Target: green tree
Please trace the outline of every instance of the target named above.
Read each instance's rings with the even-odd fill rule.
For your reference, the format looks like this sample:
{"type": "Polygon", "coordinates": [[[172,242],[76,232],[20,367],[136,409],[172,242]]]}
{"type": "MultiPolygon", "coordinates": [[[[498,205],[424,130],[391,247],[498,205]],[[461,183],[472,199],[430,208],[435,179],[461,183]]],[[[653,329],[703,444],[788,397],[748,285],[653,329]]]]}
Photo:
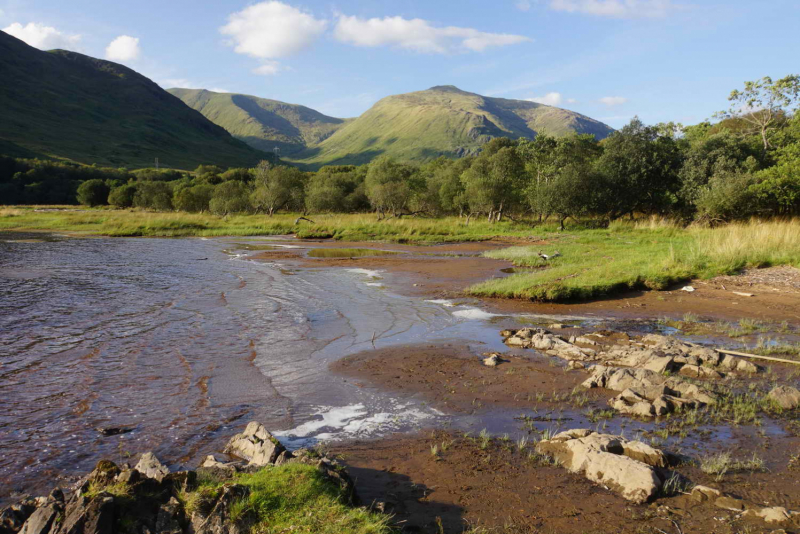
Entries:
{"type": "Polygon", "coordinates": [[[77,199],[80,204],[92,207],[108,204],[109,188],[102,179],[92,179],[81,183],[77,190],[77,199]]]}
{"type": "Polygon", "coordinates": [[[253,171],[254,180],[253,182],[254,188],[250,196],[252,206],[258,211],[265,211],[270,217],[277,211],[290,205],[301,206],[305,179],[303,172],[294,167],[282,166],[272,167],[268,161],[262,161],[253,171]]]}
{"type": "Polygon", "coordinates": [[[250,207],[249,196],[249,189],[247,185],[240,181],[233,180],[223,182],[215,186],[213,194],[209,203],[209,208],[211,212],[217,215],[226,216],[233,213],[240,213],[249,211],[250,207]]]}
{"type": "Polygon", "coordinates": [[[119,208],[129,208],[133,206],[137,188],[135,184],[123,184],[111,190],[108,196],[108,203],[119,208]]]}
{"type": "Polygon", "coordinates": [[[800,75],[789,75],[774,82],[771,77],[764,77],[758,80],[745,82],[744,90],[733,90],[728,98],[731,104],[728,110],[718,112],[716,116],[723,119],[739,119],[750,126],[750,130],[760,136],[765,154],[771,146],[769,138],[770,132],[775,129],[777,123],[800,103],[800,75]]]}
{"type": "Polygon", "coordinates": [[[412,194],[412,190],[410,180],[415,170],[410,166],[398,163],[387,156],[381,156],[372,161],[369,165],[365,180],[366,194],[372,206],[381,216],[386,212],[390,212],[394,215],[397,215],[407,208],[412,194]]]}
{"type": "Polygon", "coordinates": [[[173,193],[170,184],[162,181],[138,181],[136,187],[136,192],[134,196],[134,206],[144,208],[160,211],[168,211],[173,209],[172,202],[173,193]]]}
{"type": "Polygon", "coordinates": [[[176,190],[174,194],[173,203],[177,210],[192,212],[203,212],[209,210],[209,205],[215,189],[215,186],[208,183],[200,183],[188,187],[184,187],[176,190]]]}

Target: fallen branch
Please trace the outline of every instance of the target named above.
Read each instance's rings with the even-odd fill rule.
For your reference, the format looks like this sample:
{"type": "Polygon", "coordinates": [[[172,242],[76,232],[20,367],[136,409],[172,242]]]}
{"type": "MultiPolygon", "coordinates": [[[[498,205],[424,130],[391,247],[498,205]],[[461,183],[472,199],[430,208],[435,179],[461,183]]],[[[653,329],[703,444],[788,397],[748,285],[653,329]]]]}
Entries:
{"type": "Polygon", "coordinates": [[[716,349],[718,352],[735,356],[778,362],[783,363],[788,363],[798,365],[800,365],[800,361],[784,359],[772,357],[756,355],[740,352],[723,349],[716,349]]]}
{"type": "Polygon", "coordinates": [[[294,223],[296,225],[298,225],[301,220],[304,220],[312,224],[316,224],[311,220],[305,217],[301,216],[296,219],[294,223]]]}

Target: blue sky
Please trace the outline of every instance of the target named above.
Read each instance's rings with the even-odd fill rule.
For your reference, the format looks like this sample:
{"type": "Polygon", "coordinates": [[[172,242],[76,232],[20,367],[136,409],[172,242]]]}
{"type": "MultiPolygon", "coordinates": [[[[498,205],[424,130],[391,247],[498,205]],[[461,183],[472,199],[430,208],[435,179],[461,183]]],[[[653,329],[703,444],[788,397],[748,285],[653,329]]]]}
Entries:
{"type": "Polygon", "coordinates": [[[767,75],[779,77],[800,71],[800,3],[796,0],[729,1],[681,0],[338,0],[269,1],[265,2],[162,0],[69,0],[0,0],[0,28],[42,49],[61,47],[115,60],[141,72],[164,87],[181,86],[245,93],[305,105],[339,118],[359,115],[384,96],[446,84],[490,96],[537,100],[583,113],[619,128],[636,114],[647,124],[672,120],[689,124],[697,122],[726,107],[726,96],[745,81],[767,75]]]}

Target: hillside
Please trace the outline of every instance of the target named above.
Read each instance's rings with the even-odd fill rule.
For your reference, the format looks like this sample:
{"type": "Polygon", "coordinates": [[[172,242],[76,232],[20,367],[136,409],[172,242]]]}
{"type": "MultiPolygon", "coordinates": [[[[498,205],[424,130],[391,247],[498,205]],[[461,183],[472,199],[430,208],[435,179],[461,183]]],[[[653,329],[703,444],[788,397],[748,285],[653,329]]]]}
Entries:
{"type": "Polygon", "coordinates": [[[162,166],[189,169],[203,163],[231,166],[253,165],[265,155],[238,140],[147,78],[122,65],[63,50],[44,52],[0,31],[0,111],[0,151],[27,152],[59,157],[85,163],[132,167],[151,166],[156,157],[162,166]]]}
{"type": "Polygon", "coordinates": [[[424,161],[443,155],[454,157],[476,153],[485,142],[499,136],[532,138],[538,133],[560,136],[575,132],[593,134],[602,140],[614,130],[598,121],[574,112],[533,102],[487,97],[464,91],[452,86],[438,86],[427,90],[383,98],[366,112],[317,145],[295,156],[294,160],[299,164],[313,168],[325,164],[357,164],[364,163],[379,155],[386,154],[405,161],[424,161]]]}
{"type": "Polygon", "coordinates": [[[327,116],[307,107],[241,94],[213,92],[201,89],[172,88],[167,90],[172,94],[216,124],[224,128],[235,137],[258,149],[271,152],[278,146],[282,155],[291,155],[317,144],[324,140],[345,124],[345,120],[327,116]]]}

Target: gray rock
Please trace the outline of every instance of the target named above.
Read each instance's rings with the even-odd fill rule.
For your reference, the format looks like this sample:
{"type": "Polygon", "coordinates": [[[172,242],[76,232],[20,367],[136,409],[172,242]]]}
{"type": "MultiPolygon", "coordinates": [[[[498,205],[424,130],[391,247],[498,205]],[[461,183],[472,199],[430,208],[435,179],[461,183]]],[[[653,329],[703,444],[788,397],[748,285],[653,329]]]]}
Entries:
{"type": "Polygon", "coordinates": [[[169,473],[169,469],[159,461],[157,457],[152,452],[144,453],[134,468],[138,472],[147,477],[162,481],[165,476],[169,473]]]}
{"type": "Polygon", "coordinates": [[[249,493],[248,487],[232,484],[223,486],[219,496],[211,500],[199,503],[196,511],[192,515],[190,529],[195,534],[244,534],[247,530],[246,526],[231,520],[231,509],[234,503],[246,497],[249,493]]]}
{"type": "Polygon", "coordinates": [[[229,441],[224,450],[225,454],[231,454],[248,461],[250,465],[262,466],[273,464],[277,458],[285,449],[276,438],[269,433],[260,423],[254,421],[249,423],[243,433],[233,436],[229,441]]]}
{"type": "Polygon", "coordinates": [[[183,529],[182,521],[184,516],[182,508],[179,502],[173,496],[169,502],[160,506],[156,520],[156,532],[159,534],[181,534],[183,529]]]}
{"type": "Polygon", "coordinates": [[[800,406],[800,390],[793,387],[785,386],[777,386],[769,392],[768,397],[781,407],[783,409],[790,410],[800,406]]]}

